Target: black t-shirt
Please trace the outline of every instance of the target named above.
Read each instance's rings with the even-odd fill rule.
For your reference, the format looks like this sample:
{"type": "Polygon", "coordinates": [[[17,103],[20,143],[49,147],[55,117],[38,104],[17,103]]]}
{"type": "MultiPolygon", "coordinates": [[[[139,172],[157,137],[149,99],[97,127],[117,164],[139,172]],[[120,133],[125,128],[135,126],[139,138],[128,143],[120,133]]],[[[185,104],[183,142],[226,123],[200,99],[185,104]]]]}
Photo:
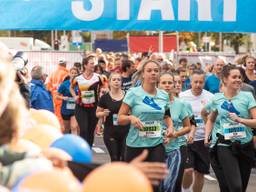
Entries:
{"type": "Polygon", "coordinates": [[[132,85],[132,77],[131,76],[129,77],[122,77],[122,90],[127,91],[132,85]]]}
{"type": "Polygon", "coordinates": [[[108,109],[110,112],[109,116],[107,117],[105,122],[104,125],[104,133],[115,133],[117,132],[126,134],[128,132],[130,125],[122,126],[118,125],[117,122],[117,115],[121,106],[122,102],[122,100],[117,101],[111,98],[111,96],[107,93],[101,97],[99,101],[98,106],[105,109],[108,109]]]}

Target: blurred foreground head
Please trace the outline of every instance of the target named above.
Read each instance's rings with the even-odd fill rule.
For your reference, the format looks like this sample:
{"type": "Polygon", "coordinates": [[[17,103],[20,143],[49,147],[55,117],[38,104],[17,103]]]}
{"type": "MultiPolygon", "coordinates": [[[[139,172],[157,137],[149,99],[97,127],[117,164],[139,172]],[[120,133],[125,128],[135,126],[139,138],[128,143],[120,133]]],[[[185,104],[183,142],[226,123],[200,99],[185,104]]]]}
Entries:
{"type": "Polygon", "coordinates": [[[16,131],[19,127],[20,119],[24,105],[24,101],[21,96],[18,88],[15,82],[15,71],[11,62],[12,58],[12,54],[7,47],[0,43],[0,91],[1,89],[0,96],[0,145],[10,142],[13,137],[16,133],[16,131]]]}

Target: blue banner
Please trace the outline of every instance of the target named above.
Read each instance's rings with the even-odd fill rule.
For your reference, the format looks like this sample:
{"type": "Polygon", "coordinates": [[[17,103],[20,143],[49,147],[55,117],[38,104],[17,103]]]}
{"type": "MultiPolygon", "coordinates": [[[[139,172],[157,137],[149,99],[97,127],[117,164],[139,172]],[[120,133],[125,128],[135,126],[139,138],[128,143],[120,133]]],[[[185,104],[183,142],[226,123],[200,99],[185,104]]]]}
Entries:
{"type": "Polygon", "coordinates": [[[100,40],[95,40],[94,45],[94,51],[96,48],[100,48],[103,50],[101,51],[108,52],[127,52],[128,50],[128,45],[127,40],[105,40],[101,39],[103,40],[98,39],[100,40]]]}
{"type": "Polygon", "coordinates": [[[256,24],[253,22],[256,17],[256,0],[0,0],[0,29],[3,30],[148,30],[183,31],[191,31],[198,32],[202,31],[221,32],[256,32],[256,24]]]}

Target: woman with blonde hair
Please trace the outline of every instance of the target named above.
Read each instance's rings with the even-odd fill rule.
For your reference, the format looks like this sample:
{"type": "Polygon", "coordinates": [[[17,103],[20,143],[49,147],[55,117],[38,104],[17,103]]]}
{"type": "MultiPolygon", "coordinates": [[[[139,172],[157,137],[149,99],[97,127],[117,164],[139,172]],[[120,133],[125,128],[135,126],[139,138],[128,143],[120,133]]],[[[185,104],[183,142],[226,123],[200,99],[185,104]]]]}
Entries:
{"type": "MultiPolygon", "coordinates": [[[[158,80],[159,82],[160,70],[161,68],[159,62],[152,60],[147,60],[142,63],[141,68],[142,66],[141,75],[142,83],[140,86],[129,89],[124,99],[118,114],[118,125],[126,125],[131,124],[128,135],[126,139],[126,143],[125,160],[129,162],[134,158],[140,154],[146,148],[149,152],[148,158],[146,160],[150,162],[164,162],[165,160],[164,135],[164,122],[166,125],[166,136],[170,136],[173,131],[173,126],[172,121],[170,115],[170,103],[168,94],[164,91],[157,88],[158,80]]],[[[154,191],[158,191],[158,187],[154,187],[154,191]]]]}
{"type": "Polygon", "coordinates": [[[100,98],[96,112],[96,117],[105,119],[104,124],[104,137],[103,135],[104,142],[109,152],[111,159],[111,161],[122,161],[124,160],[124,156],[125,140],[129,129],[129,125],[124,126],[120,126],[117,122],[117,115],[122,103],[125,93],[122,89],[121,86],[122,78],[120,73],[114,73],[116,72],[110,74],[109,81],[110,91],[104,95],[100,98]]]}

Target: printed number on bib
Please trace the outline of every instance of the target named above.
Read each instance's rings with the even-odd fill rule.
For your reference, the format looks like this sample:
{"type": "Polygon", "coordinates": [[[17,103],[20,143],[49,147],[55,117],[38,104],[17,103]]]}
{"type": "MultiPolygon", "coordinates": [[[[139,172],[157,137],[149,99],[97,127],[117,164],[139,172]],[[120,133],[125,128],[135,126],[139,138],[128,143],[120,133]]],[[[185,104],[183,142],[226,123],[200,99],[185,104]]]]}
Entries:
{"type": "Polygon", "coordinates": [[[197,127],[203,127],[204,126],[204,122],[202,118],[198,117],[195,117],[195,119],[197,127]]]}
{"type": "Polygon", "coordinates": [[[71,98],[67,100],[66,109],[70,110],[74,110],[75,108],[75,104],[76,106],[75,101],[73,98],[71,98]]]}
{"type": "Polygon", "coordinates": [[[113,125],[115,126],[119,125],[118,124],[117,120],[118,116],[117,114],[113,114],[113,125]]]}
{"type": "Polygon", "coordinates": [[[142,130],[139,131],[139,135],[140,137],[155,138],[161,137],[161,132],[160,123],[157,121],[145,121],[147,122],[143,122],[144,126],[142,130]]]}
{"type": "Polygon", "coordinates": [[[95,94],[94,90],[89,90],[91,91],[82,91],[81,93],[82,97],[81,95],[82,99],[82,103],[85,104],[91,104],[95,103],[95,94]]]}
{"type": "Polygon", "coordinates": [[[239,139],[247,137],[246,136],[246,130],[245,132],[246,127],[239,123],[233,122],[235,123],[224,123],[223,126],[224,130],[224,134],[225,140],[235,139],[239,139]]]}

